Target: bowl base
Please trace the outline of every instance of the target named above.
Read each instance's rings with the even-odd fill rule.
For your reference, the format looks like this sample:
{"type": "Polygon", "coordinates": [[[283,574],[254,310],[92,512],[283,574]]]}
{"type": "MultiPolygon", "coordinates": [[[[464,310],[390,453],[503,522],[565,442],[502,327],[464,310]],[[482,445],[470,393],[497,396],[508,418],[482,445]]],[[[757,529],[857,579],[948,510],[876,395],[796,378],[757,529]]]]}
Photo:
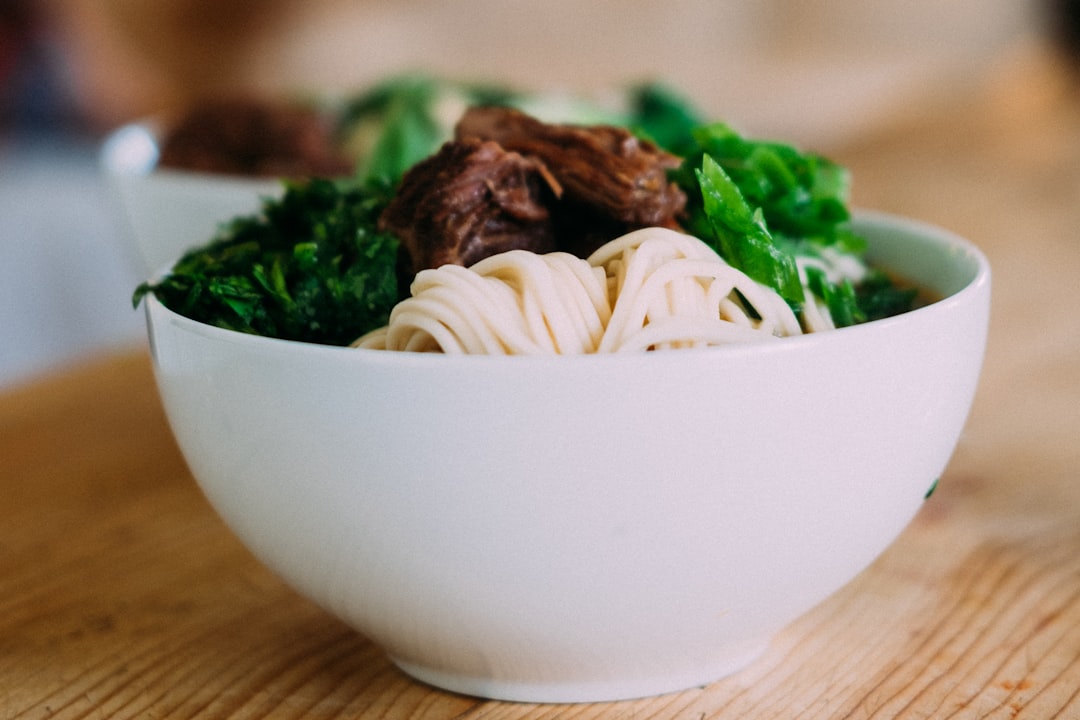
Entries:
{"type": "Polygon", "coordinates": [[[727,652],[708,665],[660,672],[649,676],[615,677],[616,673],[593,680],[567,681],[548,681],[463,675],[410,662],[390,656],[390,660],[404,673],[417,680],[437,688],[461,694],[493,700],[551,704],[605,702],[638,699],[703,687],[744,668],[763,654],[769,644],[767,639],[742,645],[727,652]]]}

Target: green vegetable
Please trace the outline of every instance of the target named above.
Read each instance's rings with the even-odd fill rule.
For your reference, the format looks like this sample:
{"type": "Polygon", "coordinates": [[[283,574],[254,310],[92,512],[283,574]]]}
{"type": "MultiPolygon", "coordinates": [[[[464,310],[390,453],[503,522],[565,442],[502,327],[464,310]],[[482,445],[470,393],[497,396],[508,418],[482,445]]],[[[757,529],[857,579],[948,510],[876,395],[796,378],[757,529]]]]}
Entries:
{"type": "Polygon", "coordinates": [[[369,90],[350,99],[342,110],[339,125],[343,135],[371,134],[370,147],[362,148],[356,176],[363,181],[373,180],[392,186],[398,182],[407,169],[433,153],[452,136],[457,117],[445,117],[443,106],[456,110],[467,105],[510,105],[519,101],[521,96],[498,85],[457,83],[422,74],[408,74],[390,78],[369,90]]]}
{"type": "Polygon", "coordinates": [[[704,124],[704,119],[697,108],[671,88],[660,83],[647,83],[629,88],[627,92],[629,111],[626,123],[636,135],[650,140],[660,147],[678,156],[683,156],[695,150],[694,129],[704,124]]]}
{"type": "MultiPolygon", "coordinates": [[[[265,201],[260,214],[234,219],[204,246],[188,252],[164,278],[138,286],[132,299],[136,305],[150,292],[179,314],[219,327],[265,336],[341,346],[384,324],[401,295],[397,266],[399,240],[377,229],[377,221],[405,171],[437,149],[451,131],[438,116],[438,105],[445,100],[515,105],[531,99],[494,87],[451,84],[422,76],[395,78],[354,100],[344,113],[343,127],[377,129],[377,139],[354,179],[342,182],[322,179],[286,183],[283,198],[265,201]]],[[[748,140],[723,123],[701,124],[694,108],[664,86],[653,84],[630,89],[626,126],[685,158],[672,177],[688,195],[684,229],[710,243],[723,258],[755,280],[776,290],[798,314],[807,301],[796,258],[816,256],[827,261],[828,250],[860,258],[867,244],[849,226],[847,170],[824,158],[780,143],[748,140]]],[[[881,272],[871,271],[857,284],[848,279],[833,283],[823,271],[807,263],[805,274],[808,290],[825,304],[839,327],[889,316],[911,309],[916,290],[898,288],[881,272]]]]}
{"type": "MultiPolygon", "coordinates": [[[[801,152],[788,144],[746,139],[724,123],[711,123],[688,130],[692,142],[673,178],[688,195],[686,229],[709,243],[728,262],[762,284],[772,287],[799,313],[806,299],[797,272],[796,258],[818,255],[824,247],[861,258],[867,242],[851,230],[848,203],[850,182],[847,170],[821,155],[801,152]]],[[[836,325],[842,327],[910,310],[916,293],[897,289],[884,273],[872,272],[857,285],[848,279],[834,284],[819,269],[807,268],[807,285],[813,294],[825,302],[836,325]]]]}
{"type": "Polygon", "coordinates": [[[850,279],[844,279],[838,284],[830,282],[823,271],[817,267],[809,266],[806,270],[808,287],[813,294],[824,301],[836,326],[841,327],[857,324],[866,320],[866,315],[859,305],[855,287],[850,279]]]}
{"type": "Polygon", "coordinates": [[[886,274],[879,270],[872,270],[856,289],[856,298],[860,309],[866,321],[881,319],[905,312],[912,308],[918,295],[917,288],[900,288],[886,274]]]}
{"type": "Polygon", "coordinates": [[[774,242],[765,222],[761,208],[751,209],[735,184],[709,155],[703,155],[702,165],[695,173],[700,187],[703,210],[710,231],[708,236],[716,242],[721,255],[756,281],[774,288],[788,303],[801,304],[804,300],[804,293],[793,256],[780,249],[774,242]]]}
{"type": "Polygon", "coordinates": [[[450,130],[437,117],[435,104],[443,90],[442,84],[433,78],[409,75],[393,78],[352,99],[342,113],[340,123],[345,133],[364,132],[375,135],[371,146],[363,149],[357,169],[357,178],[374,179],[392,185],[396,183],[408,168],[434,152],[449,136],[450,130]]]}
{"type": "Polygon", "coordinates": [[[365,332],[383,325],[399,296],[396,268],[398,239],[376,229],[376,218],[390,196],[387,187],[373,184],[360,186],[315,178],[305,182],[288,183],[282,199],[265,201],[261,214],[235,219],[206,246],[189,251],[163,279],[138,286],[132,299],[136,306],[147,293],[153,292],[167,307],[187,317],[223,328],[272,337],[335,345],[346,345],[365,332]]]}
{"type": "Polygon", "coordinates": [[[774,142],[745,139],[724,123],[714,123],[696,127],[692,132],[696,147],[684,154],[684,169],[679,172],[684,179],[691,168],[700,168],[703,156],[708,155],[721,167],[739,189],[749,206],[761,208],[766,222],[772,233],[793,238],[812,238],[827,245],[837,242],[844,224],[851,218],[848,210],[849,176],[846,170],[820,155],[800,152],[792,146],[774,142]]]}
{"type": "Polygon", "coordinates": [[[356,148],[360,156],[357,172],[359,179],[377,178],[392,185],[415,163],[433,153],[452,136],[456,116],[447,116],[447,109],[458,109],[470,105],[492,105],[516,107],[528,113],[551,121],[582,124],[614,124],[626,126],[635,133],[678,155],[692,148],[694,140],[690,132],[704,121],[698,110],[672,89],[660,83],[645,83],[626,89],[626,110],[611,110],[587,99],[518,92],[497,84],[455,82],[423,74],[406,74],[393,77],[349,99],[340,113],[339,126],[347,144],[352,135],[363,136],[365,148],[356,148]]]}

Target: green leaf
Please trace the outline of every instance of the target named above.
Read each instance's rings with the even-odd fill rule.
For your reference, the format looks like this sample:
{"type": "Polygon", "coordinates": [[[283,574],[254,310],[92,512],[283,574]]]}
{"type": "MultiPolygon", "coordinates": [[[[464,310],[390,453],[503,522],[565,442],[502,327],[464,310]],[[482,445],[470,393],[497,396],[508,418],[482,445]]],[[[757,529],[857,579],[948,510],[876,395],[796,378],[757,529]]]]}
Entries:
{"type": "Polygon", "coordinates": [[[918,297],[918,288],[901,288],[886,273],[873,269],[863,280],[856,289],[856,296],[860,311],[867,321],[889,317],[909,311],[913,308],[918,297]]]}
{"type": "MultiPolygon", "coordinates": [[[[797,272],[796,257],[820,257],[824,248],[861,260],[868,243],[851,228],[848,201],[851,180],[847,169],[818,154],[801,152],[789,144],[745,138],[725,123],[709,123],[687,130],[692,140],[680,165],[670,176],[687,195],[683,229],[712,244],[721,256],[755,280],[776,290],[799,313],[805,297],[797,272]]],[[[810,291],[823,300],[836,323],[841,326],[886,317],[911,309],[915,300],[915,291],[897,288],[884,273],[872,272],[857,283],[851,279],[832,284],[822,272],[809,272],[810,291]]]]}
{"type": "MultiPolygon", "coordinates": [[[[725,123],[712,123],[695,128],[692,133],[697,148],[687,154],[683,167],[700,167],[701,155],[708,155],[722,167],[750,205],[762,208],[767,223],[773,233],[799,237],[815,236],[828,245],[838,241],[837,232],[851,218],[848,209],[849,175],[846,169],[817,154],[801,152],[789,145],[775,142],[745,139],[725,123]]],[[[684,183],[687,179],[685,169],[681,176],[684,183]]]]}
{"type": "Polygon", "coordinates": [[[363,136],[374,135],[374,140],[357,165],[357,177],[365,181],[377,180],[394,186],[409,168],[438,150],[441,145],[452,137],[455,118],[440,116],[440,108],[449,100],[451,105],[513,105],[521,102],[524,96],[498,84],[455,82],[424,74],[409,74],[392,77],[349,100],[342,112],[339,122],[339,134],[347,137],[361,128],[363,136]]]}
{"type": "Polygon", "coordinates": [[[138,286],[132,299],[136,304],[151,291],[167,306],[181,314],[212,325],[260,335],[343,346],[368,331],[384,324],[399,295],[396,270],[398,240],[377,230],[377,216],[390,197],[380,185],[359,186],[319,179],[304,182],[288,184],[281,199],[265,201],[261,213],[235,219],[207,244],[189,251],[162,280],[138,286]]]}
{"type": "Polygon", "coordinates": [[[434,152],[444,140],[444,130],[435,120],[431,112],[430,99],[423,93],[398,97],[388,110],[383,131],[364,165],[364,171],[370,176],[384,178],[394,183],[413,165],[434,152]]]}
{"type": "Polygon", "coordinates": [[[627,124],[636,134],[652,141],[660,147],[680,156],[692,151],[694,147],[693,130],[704,122],[700,111],[686,99],[664,84],[656,83],[646,83],[628,88],[627,95],[630,107],[627,124]]]}
{"type": "Polygon", "coordinates": [[[715,241],[718,253],[729,263],[756,281],[773,288],[787,301],[794,304],[801,304],[805,298],[794,259],[775,244],[766,224],[761,208],[751,209],[739,189],[718,164],[706,153],[696,174],[700,190],[704,214],[711,232],[706,239],[715,241]]]}
{"type": "Polygon", "coordinates": [[[854,284],[849,279],[844,279],[839,284],[829,281],[824,271],[817,267],[809,266],[806,270],[809,290],[824,302],[834,323],[838,327],[844,327],[863,322],[867,319],[858,303],[854,284]]]}

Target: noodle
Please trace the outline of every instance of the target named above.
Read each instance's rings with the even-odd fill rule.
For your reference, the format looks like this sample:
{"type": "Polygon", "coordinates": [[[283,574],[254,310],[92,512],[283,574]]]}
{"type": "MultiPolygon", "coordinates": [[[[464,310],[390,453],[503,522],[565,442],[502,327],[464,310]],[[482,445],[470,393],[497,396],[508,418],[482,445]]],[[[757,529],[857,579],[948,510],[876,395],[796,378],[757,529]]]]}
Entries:
{"type": "MultiPolygon", "coordinates": [[[[517,249],[488,257],[469,268],[451,265],[419,272],[410,288],[411,296],[393,307],[387,326],[360,337],[352,346],[377,349],[475,354],[572,354],[630,352],[757,341],[804,332],[792,310],[779,295],[727,264],[701,240],[664,227],[636,230],[601,246],[587,260],[562,252],[541,255],[517,249]]],[[[811,329],[832,325],[826,312],[810,298],[811,329]]]]}

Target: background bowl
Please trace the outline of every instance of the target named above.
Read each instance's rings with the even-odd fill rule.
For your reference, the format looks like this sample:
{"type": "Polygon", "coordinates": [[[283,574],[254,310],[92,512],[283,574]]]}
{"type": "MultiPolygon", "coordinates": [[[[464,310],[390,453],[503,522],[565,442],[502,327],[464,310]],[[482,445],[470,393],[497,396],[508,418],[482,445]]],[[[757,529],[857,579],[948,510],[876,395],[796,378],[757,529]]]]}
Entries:
{"type": "Polygon", "coordinates": [[[986,341],[990,288],[988,261],[971,243],[934,227],[880,215],[860,214],[856,225],[871,241],[870,259],[945,297],[932,305],[884,321],[762,344],[617,356],[543,357],[462,357],[354,350],[254,337],[214,328],[177,316],[149,296],[146,305],[156,376],[170,422],[194,475],[215,508],[254,553],[293,586],[379,644],[403,671],[436,686],[485,697],[536,702],[602,701],[651,695],[705,684],[750,663],[776,632],[852,579],[886,548],[908,523],[947,464],[973,399],[986,341]]]}
{"type": "Polygon", "coordinates": [[[174,261],[187,249],[205,244],[214,236],[220,225],[237,217],[251,215],[260,209],[264,197],[278,197],[283,191],[280,181],[264,178],[254,178],[163,168],[158,166],[159,138],[157,126],[151,121],[130,123],[117,129],[106,138],[101,151],[101,166],[130,231],[130,236],[144,275],[154,272],[174,261]]]}

